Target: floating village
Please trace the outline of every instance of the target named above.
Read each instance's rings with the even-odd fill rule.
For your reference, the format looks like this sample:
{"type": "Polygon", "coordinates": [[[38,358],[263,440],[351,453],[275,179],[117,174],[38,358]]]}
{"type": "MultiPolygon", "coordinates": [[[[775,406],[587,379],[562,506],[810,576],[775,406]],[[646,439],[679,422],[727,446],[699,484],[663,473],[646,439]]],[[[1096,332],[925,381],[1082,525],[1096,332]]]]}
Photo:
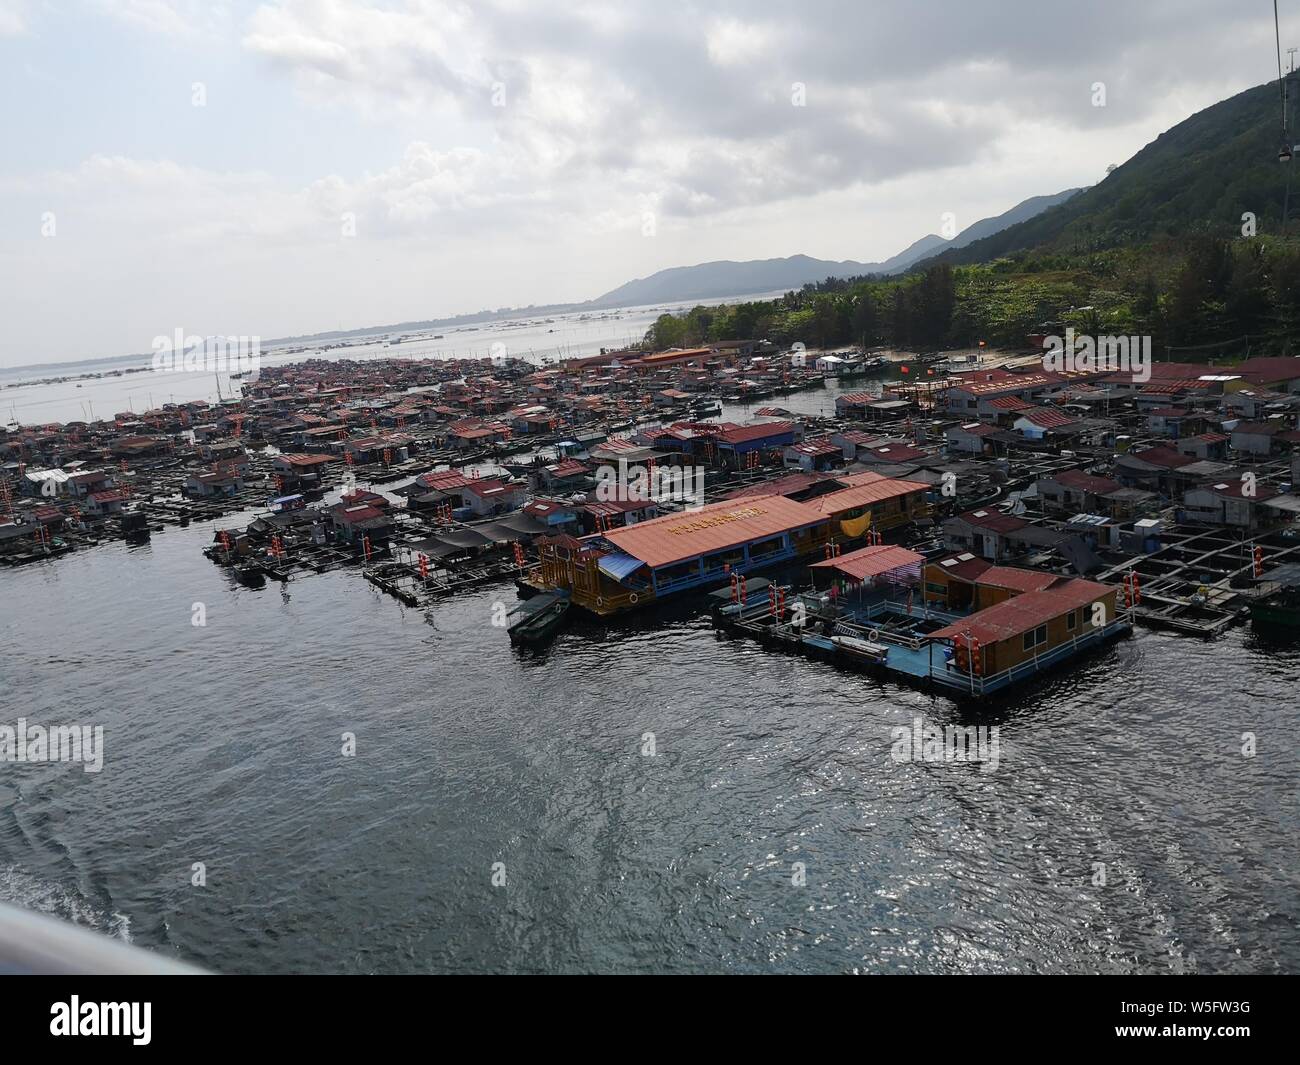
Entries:
{"type": "Polygon", "coordinates": [[[1240,623],[1282,632],[1300,629],[1300,358],[1255,357],[1232,363],[1153,362],[1148,372],[1047,372],[1041,352],[781,352],[762,342],[740,340],[687,350],[622,350],[540,366],[520,359],[313,359],[252,374],[230,400],[173,404],[104,421],[9,427],[0,438],[0,564],[57,564],[60,556],[112,540],[144,541],[170,527],[213,522],[207,557],[253,588],[346,567],[405,606],[417,608],[490,582],[516,586],[508,638],[523,647],[545,643],[578,614],[610,626],[629,613],[688,601],[709,613],[720,635],[803,654],[960,698],[983,698],[1073,660],[1143,625],[1208,638],[1240,623]],[[780,407],[781,396],[824,387],[835,377],[835,416],[809,417],[780,407]],[[723,404],[744,405],[744,421],[723,420],[723,404]]]}

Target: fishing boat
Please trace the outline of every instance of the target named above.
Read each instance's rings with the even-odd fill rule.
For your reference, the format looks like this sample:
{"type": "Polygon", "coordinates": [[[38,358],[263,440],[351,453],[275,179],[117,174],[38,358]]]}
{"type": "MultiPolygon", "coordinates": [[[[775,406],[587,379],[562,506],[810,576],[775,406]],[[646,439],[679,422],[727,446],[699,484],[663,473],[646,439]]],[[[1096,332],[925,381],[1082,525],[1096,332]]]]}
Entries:
{"type": "Polygon", "coordinates": [[[239,582],[250,588],[259,588],[265,586],[265,575],[259,563],[253,560],[248,560],[238,564],[234,567],[236,576],[239,582]]]}
{"type": "Polygon", "coordinates": [[[1277,567],[1259,582],[1260,594],[1251,600],[1249,606],[1252,628],[1266,628],[1276,630],[1291,630],[1300,635],[1300,564],[1291,563],[1277,567]]]}
{"type": "Polygon", "coordinates": [[[852,658],[860,659],[874,663],[882,664],[887,660],[888,649],[887,645],[861,639],[849,635],[837,634],[830,637],[832,644],[852,658]]]}
{"type": "Polygon", "coordinates": [[[508,627],[508,632],[511,642],[517,645],[537,646],[549,641],[563,624],[571,604],[567,596],[552,594],[543,594],[531,598],[511,613],[523,612],[523,617],[508,627]]]}

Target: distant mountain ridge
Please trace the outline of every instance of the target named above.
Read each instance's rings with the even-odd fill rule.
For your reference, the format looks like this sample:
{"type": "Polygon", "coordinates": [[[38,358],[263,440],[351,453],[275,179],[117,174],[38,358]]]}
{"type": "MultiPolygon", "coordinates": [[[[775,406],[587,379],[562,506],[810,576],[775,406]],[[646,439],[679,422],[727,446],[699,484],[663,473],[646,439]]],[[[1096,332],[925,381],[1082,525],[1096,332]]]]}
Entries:
{"type": "Polygon", "coordinates": [[[831,261],[800,255],[764,260],[733,261],[725,260],[661,270],[647,277],[630,281],[581,306],[599,309],[747,295],[793,289],[831,277],[840,278],[902,272],[919,261],[951,249],[958,249],[1033,217],[1050,208],[1068,201],[1083,190],[1077,188],[1050,195],[1031,197],[998,216],[978,220],[949,240],[931,233],[884,262],[831,261]]]}
{"type": "Polygon", "coordinates": [[[843,278],[880,274],[897,274],[941,254],[962,249],[1068,202],[1085,189],[1072,188],[1053,195],[1034,196],[1001,214],[972,223],[949,241],[934,233],[924,236],[883,262],[831,261],[800,255],[765,260],[719,261],[666,269],[626,283],[594,299],[581,302],[501,308],[443,318],[279,338],[267,344],[324,342],[335,339],[474,324],[522,315],[543,315],[725,298],[791,290],[832,277],[843,278]]]}

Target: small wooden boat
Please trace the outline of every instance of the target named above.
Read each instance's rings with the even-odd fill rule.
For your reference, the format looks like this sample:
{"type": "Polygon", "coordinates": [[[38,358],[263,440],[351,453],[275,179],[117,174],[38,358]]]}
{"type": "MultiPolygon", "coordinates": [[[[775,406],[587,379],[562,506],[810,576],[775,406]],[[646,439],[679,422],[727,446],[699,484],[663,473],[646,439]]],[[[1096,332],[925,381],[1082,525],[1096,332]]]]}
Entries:
{"type": "Polygon", "coordinates": [[[238,564],[234,567],[236,576],[240,583],[252,588],[259,588],[265,586],[265,576],[259,563],[253,560],[248,560],[238,564]]]}
{"type": "Polygon", "coordinates": [[[878,663],[885,663],[888,652],[888,646],[845,635],[835,635],[830,638],[833,645],[851,657],[878,663]]]}
{"type": "Polygon", "coordinates": [[[512,644],[535,646],[549,641],[563,624],[571,604],[566,596],[543,594],[531,598],[516,610],[525,612],[522,618],[507,629],[512,644]]]}

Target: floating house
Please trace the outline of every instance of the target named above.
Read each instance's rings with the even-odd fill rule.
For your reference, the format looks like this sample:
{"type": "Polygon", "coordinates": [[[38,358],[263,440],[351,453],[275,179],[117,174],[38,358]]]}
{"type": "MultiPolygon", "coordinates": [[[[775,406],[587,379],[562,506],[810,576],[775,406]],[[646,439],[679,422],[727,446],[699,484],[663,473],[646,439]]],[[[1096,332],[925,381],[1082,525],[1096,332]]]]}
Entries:
{"type": "Polygon", "coordinates": [[[993,439],[998,433],[997,427],[987,423],[976,421],[946,428],[944,432],[947,451],[978,455],[993,452],[993,439]]]}
{"type": "Polygon", "coordinates": [[[796,423],[788,421],[774,421],[742,426],[732,426],[725,428],[714,436],[713,442],[715,446],[719,464],[733,468],[743,467],[745,458],[750,453],[785,448],[795,443],[798,435],[796,423]]]}
{"type": "Polygon", "coordinates": [[[232,497],[244,488],[244,482],[237,472],[213,472],[191,474],[182,486],[185,494],[195,498],[232,497]]]}
{"type": "Polygon", "coordinates": [[[319,485],[324,472],[331,462],[335,461],[333,456],[323,454],[303,453],[291,453],[276,456],[273,461],[273,467],[280,475],[282,479],[281,483],[287,488],[313,488],[319,485]]]}
{"type": "Polygon", "coordinates": [[[783,461],[786,468],[797,468],[808,472],[825,471],[843,462],[844,453],[840,446],[827,439],[812,440],[786,447],[783,452],[783,461]]]}
{"type": "Polygon", "coordinates": [[[1088,474],[1080,470],[1063,470],[1038,479],[1035,483],[1037,494],[1044,500],[1044,510],[1066,511],[1073,513],[1105,509],[1101,502],[1106,497],[1120,490],[1122,485],[1112,479],[1088,474]]]}
{"type": "Polygon", "coordinates": [[[833,531],[836,538],[854,539],[865,534],[868,529],[882,531],[930,516],[930,508],[925,498],[931,487],[924,482],[890,478],[868,471],[863,473],[836,477],[837,481],[847,487],[809,499],[806,504],[835,523],[833,531]]]}
{"type": "MultiPolygon", "coordinates": [[[[1021,681],[1130,630],[1130,621],[1117,615],[1117,589],[1082,579],[988,565],[970,555],[952,561],[955,567],[973,565],[970,586],[972,598],[965,606],[946,609],[915,601],[915,587],[922,556],[887,544],[815,564],[811,571],[834,573],[839,583],[825,592],[786,595],[784,589],[771,588],[766,597],[745,596],[742,603],[734,590],[730,602],[714,609],[715,623],[732,632],[752,636],[766,643],[962,697],[982,697],[1021,681]],[[991,601],[991,605],[977,608],[976,597],[991,601]]],[[[927,583],[934,577],[931,566],[922,569],[927,583]]]]}
{"type": "Polygon", "coordinates": [[[97,516],[122,513],[127,497],[126,493],[113,489],[91,492],[85,501],[85,510],[87,514],[97,516]]]}
{"type": "Polygon", "coordinates": [[[360,546],[368,539],[370,546],[377,547],[388,542],[395,534],[395,520],[385,509],[368,502],[347,503],[342,501],[329,509],[336,542],[360,546]]]}
{"type": "Polygon", "coordinates": [[[813,564],[810,568],[815,579],[819,574],[829,574],[849,588],[863,586],[899,588],[915,588],[920,582],[925,556],[898,545],[881,544],[869,546],[813,564]]]}
{"type": "Polygon", "coordinates": [[[974,414],[978,416],[998,413],[998,408],[992,404],[1000,398],[1010,398],[1026,403],[1061,389],[1065,379],[1059,375],[1042,371],[1018,373],[997,369],[979,371],[963,375],[958,382],[948,389],[944,397],[945,404],[949,412],[956,415],[974,414]]]}
{"type": "Polygon", "coordinates": [[[676,593],[723,582],[732,574],[743,574],[823,551],[832,526],[827,516],[814,507],[773,494],[719,502],[683,513],[664,516],[580,539],[564,536],[541,540],[539,546],[541,563],[535,579],[541,590],[567,590],[574,603],[602,616],[642,606],[676,593]]]}
{"type": "Polygon", "coordinates": [[[1045,586],[1023,592],[932,632],[929,640],[950,645],[956,670],[966,673],[985,690],[1000,678],[1009,683],[1020,674],[1029,674],[1076,652],[1082,643],[1097,642],[1127,626],[1118,616],[1116,602],[1119,589],[1079,578],[1057,577],[1045,586]]]}

